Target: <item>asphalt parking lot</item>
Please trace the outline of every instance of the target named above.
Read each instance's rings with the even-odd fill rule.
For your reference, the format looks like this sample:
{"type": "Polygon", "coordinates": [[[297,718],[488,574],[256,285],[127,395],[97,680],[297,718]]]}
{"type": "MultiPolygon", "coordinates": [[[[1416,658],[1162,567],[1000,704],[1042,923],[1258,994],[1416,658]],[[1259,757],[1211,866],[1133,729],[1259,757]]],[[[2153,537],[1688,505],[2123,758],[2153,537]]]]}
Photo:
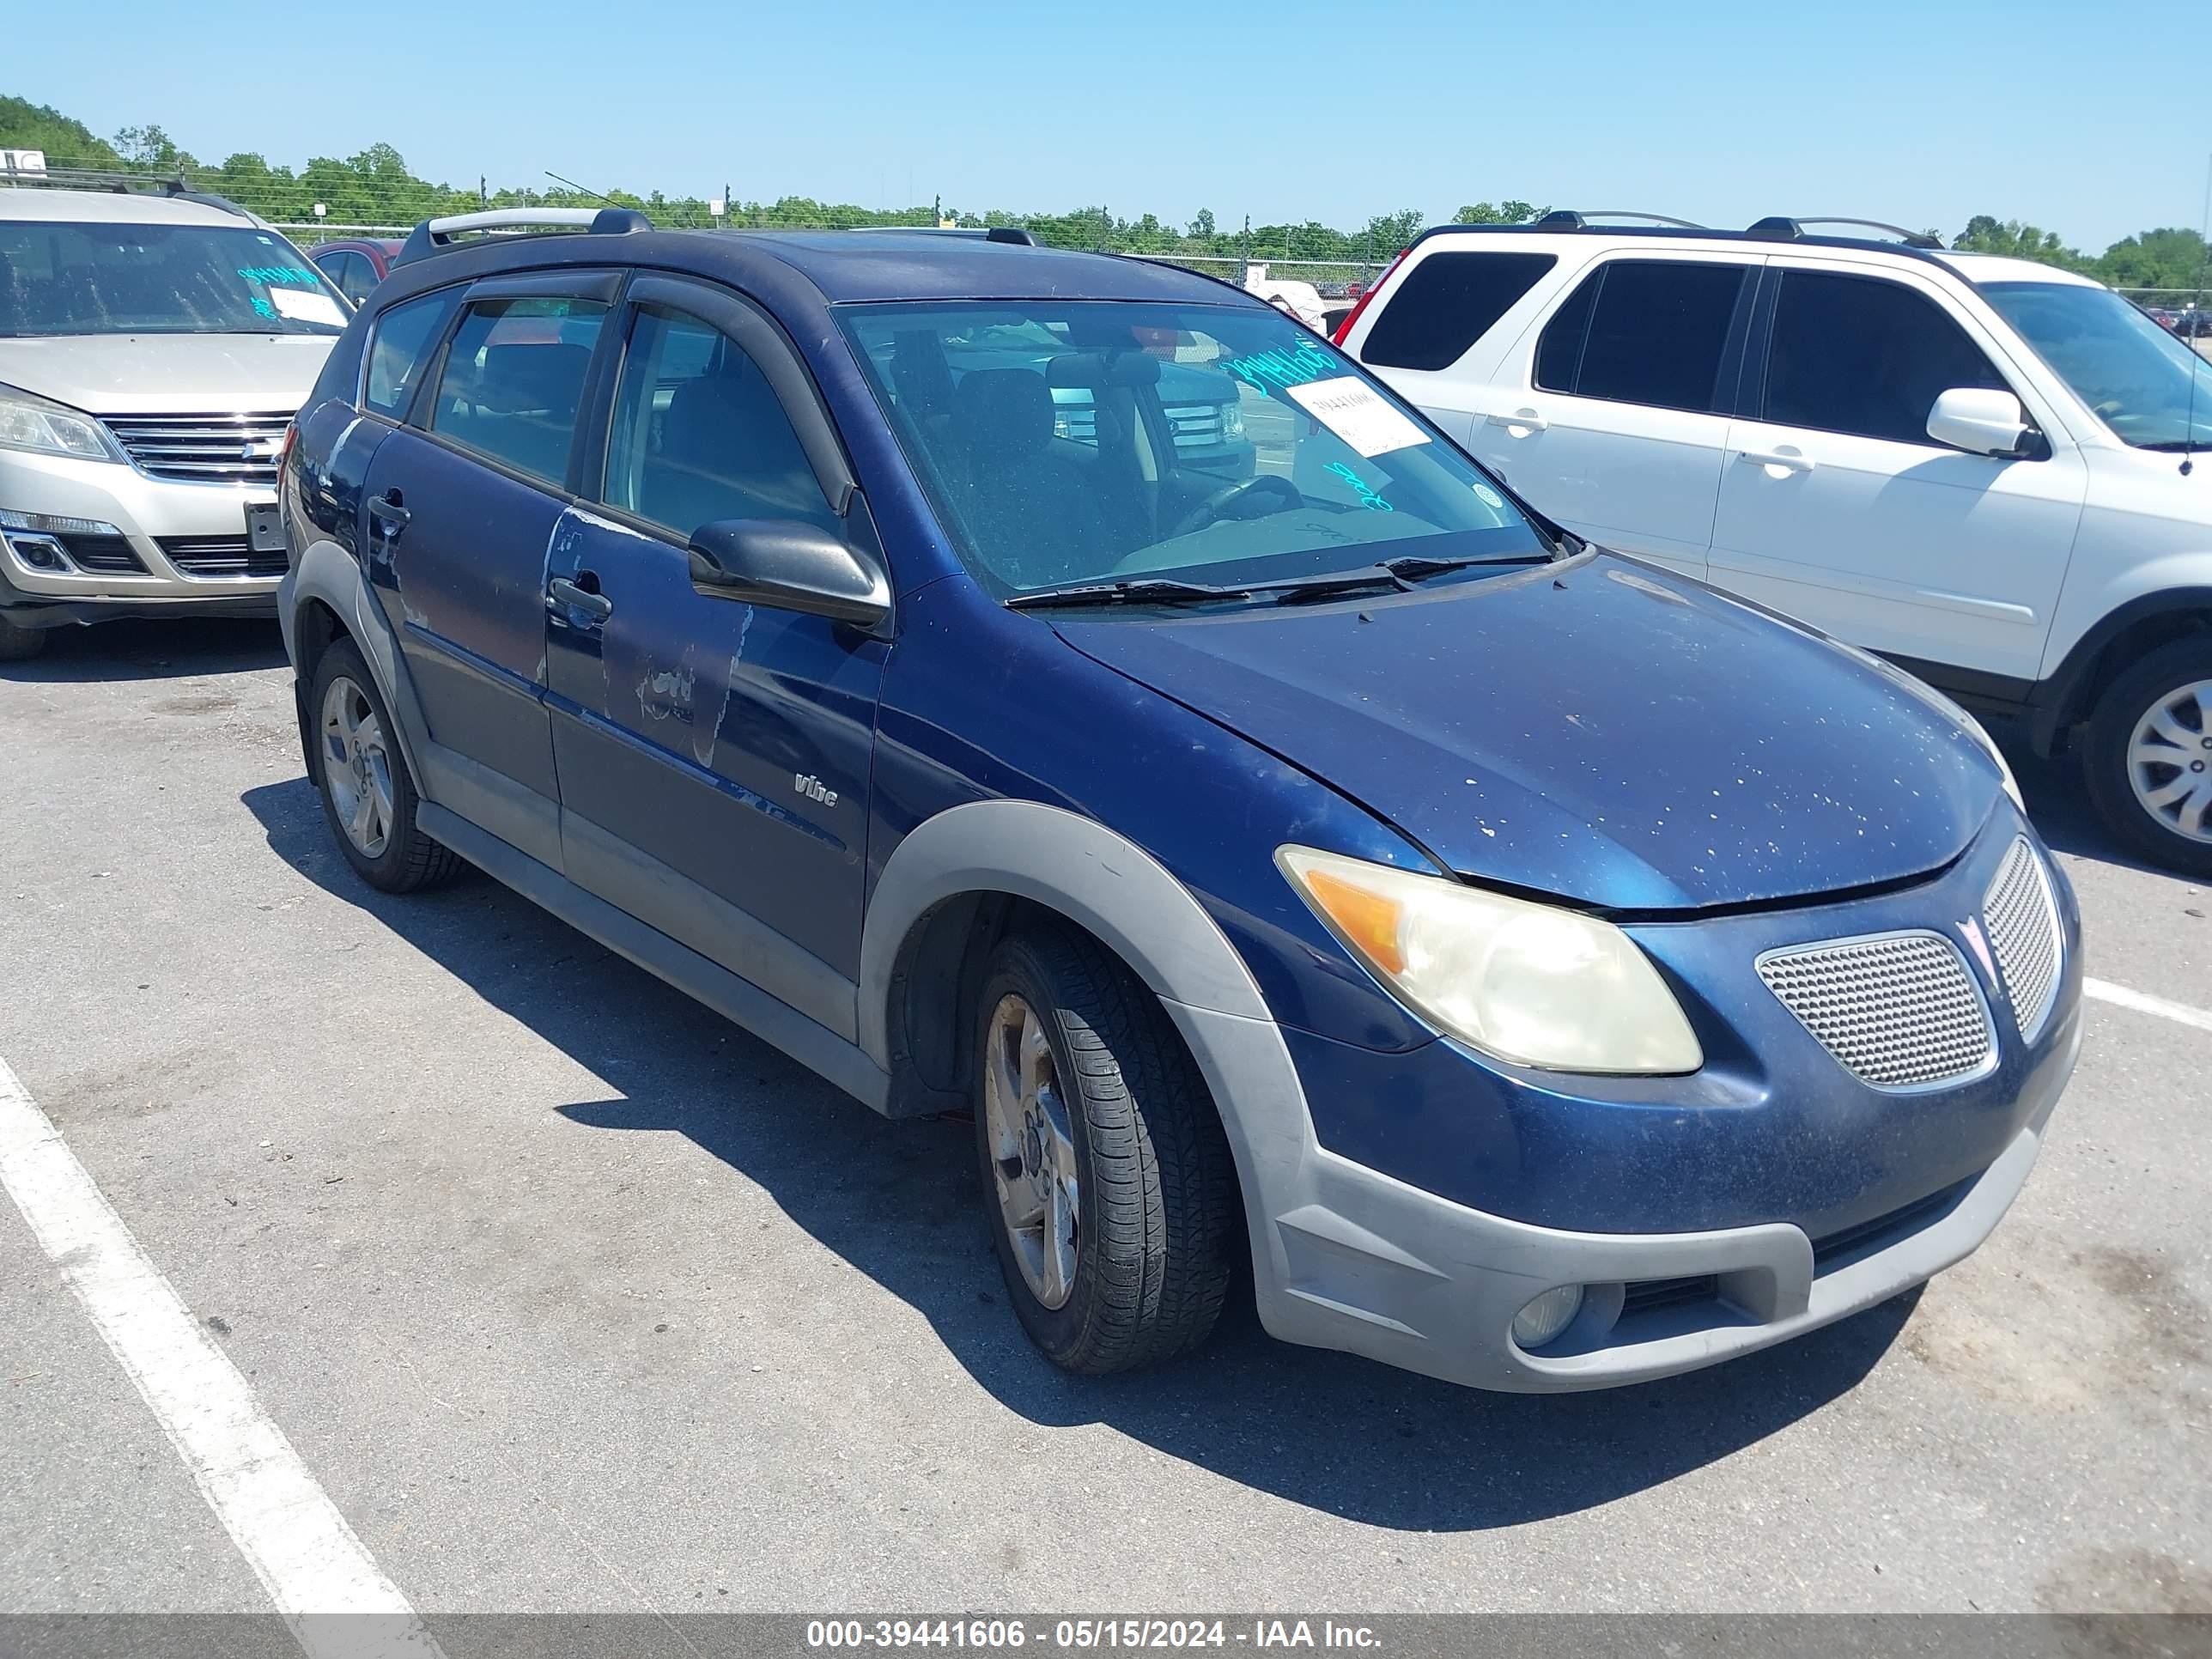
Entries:
{"type": "MultiPolygon", "coordinates": [[[[372,892],[336,854],[301,769],[274,626],[208,623],[72,632],[42,660],[0,667],[0,1053],[391,1582],[420,1610],[1850,1609],[2212,1611],[2212,1031],[2105,1000],[2091,1003],[2081,1067],[2027,1193],[1984,1251],[1925,1290],[1790,1346],[1698,1376],[1601,1395],[1490,1397],[1267,1339],[1247,1320],[1178,1368],[1100,1383],[1062,1377],[1030,1348],[1009,1314],[973,1194],[965,1125],[886,1121],[481,876],[414,899],[372,892]]],[[[0,1206],[0,1610],[260,1610],[261,1586],[25,1219],[0,1206]]],[[[2081,893],[2093,976],[2200,1008],[2212,1006],[2212,893],[2118,860],[2048,768],[2024,770],[2032,804],[2081,893]]]]}

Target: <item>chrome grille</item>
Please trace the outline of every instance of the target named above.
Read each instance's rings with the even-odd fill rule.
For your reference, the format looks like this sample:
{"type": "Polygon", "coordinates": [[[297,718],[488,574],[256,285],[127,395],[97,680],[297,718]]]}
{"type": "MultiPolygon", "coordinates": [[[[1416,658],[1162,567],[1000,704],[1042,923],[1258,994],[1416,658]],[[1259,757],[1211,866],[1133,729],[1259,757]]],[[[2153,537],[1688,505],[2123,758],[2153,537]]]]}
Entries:
{"type": "Polygon", "coordinates": [[[2054,1003],[2060,976],[2061,936],[2055,896],[2041,861],[2025,836],[2016,839],[1984,897],[1984,922],[2022,1036],[2031,1042],[2039,1033],[2054,1003]]]}
{"type": "Polygon", "coordinates": [[[289,564],[283,551],[253,551],[246,536],[231,537],[164,538],[158,540],[164,554],[180,572],[197,578],[269,578],[283,576],[289,564]]]}
{"type": "Polygon", "coordinates": [[[1177,448],[1213,447],[1222,442],[1222,410],[1218,404],[1168,406],[1164,411],[1171,429],[1174,442],[1177,448]]]}
{"type": "Polygon", "coordinates": [[[1911,932],[1836,941],[1767,953],[1758,960],[1758,971],[1768,988],[1848,1071],[1873,1087],[1891,1091],[1914,1090],[1964,1079],[1994,1064],[1995,1044],[1984,1003],[1956,947],[1933,933],[1911,932]]]}
{"type": "Polygon", "coordinates": [[[277,475],[277,455],[292,411],[236,413],[104,416],[104,422],[140,471],[162,479],[260,485],[274,489],[277,475]]]}

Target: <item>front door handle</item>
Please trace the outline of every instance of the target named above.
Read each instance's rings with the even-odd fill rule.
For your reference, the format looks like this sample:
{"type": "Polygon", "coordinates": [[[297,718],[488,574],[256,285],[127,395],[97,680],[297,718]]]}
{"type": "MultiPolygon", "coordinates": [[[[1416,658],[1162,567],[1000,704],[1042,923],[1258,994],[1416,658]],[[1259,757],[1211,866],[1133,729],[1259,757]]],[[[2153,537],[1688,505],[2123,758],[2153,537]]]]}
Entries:
{"type": "Polygon", "coordinates": [[[396,489],[386,494],[371,497],[367,504],[373,516],[390,526],[394,532],[409,522],[411,515],[404,504],[401,492],[396,489]]]}
{"type": "Polygon", "coordinates": [[[1522,428],[1528,432],[1540,432],[1547,429],[1547,419],[1534,410],[1525,409],[1516,412],[1492,414],[1487,418],[1488,423],[1495,426],[1522,428]]]}
{"type": "Polygon", "coordinates": [[[562,577],[554,577],[548,585],[548,609],[567,608],[580,612],[596,621],[605,621],[613,608],[611,600],[602,593],[580,586],[576,581],[562,577]]]}
{"type": "Polygon", "coordinates": [[[1762,451],[1743,450],[1737,453],[1738,460],[1766,467],[1780,469],[1795,473],[1808,473],[1814,470],[1815,464],[1811,458],[1793,451],[1762,451]]]}

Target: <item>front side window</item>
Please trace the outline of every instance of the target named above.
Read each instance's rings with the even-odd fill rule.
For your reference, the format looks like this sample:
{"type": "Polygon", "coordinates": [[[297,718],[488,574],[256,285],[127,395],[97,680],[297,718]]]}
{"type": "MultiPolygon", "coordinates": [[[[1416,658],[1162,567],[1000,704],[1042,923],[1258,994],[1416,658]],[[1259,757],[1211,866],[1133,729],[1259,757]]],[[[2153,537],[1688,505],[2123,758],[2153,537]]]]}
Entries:
{"type": "Polygon", "coordinates": [[[418,380],[420,370],[441,333],[456,297],[453,290],[432,294],[394,306],[374,319],[362,398],[362,407],[396,421],[404,420],[418,380]]]}
{"type": "Polygon", "coordinates": [[[1792,270],[1783,274],[1768,351],[1763,417],[1766,422],[1929,447],[1928,416],[1939,395],[1952,388],[2008,389],[1983,352],[1935,301],[1901,284],[1877,278],[1792,270]]]}
{"type": "Polygon", "coordinates": [[[1413,265],[1373,322],[1360,350],[1362,360],[1374,365],[1427,370],[1444,369],[1456,362],[1558,262],[1552,253],[1498,252],[1433,252],[1413,265]]]}
{"type": "Polygon", "coordinates": [[[1413,555],[1453,559],[1542,556],[1545,544],[1491,480],[1355,364],[1297,323],[1256,306],[1040,301],[838,307],[838,318],[908,458],[957,548],[985,586],[1003,598],[1063,586],[1152,577],[1236,586],[1371,568],[1383,559],[1413,555]],[[1218,410],[1194,443],[1174,411],[1201,406],[1218,410]]]}
{"type": "Polygon", "coordinates": [[[0,221],[0,337],[195,333],[337,335],[345,326],[347,313],[330,281],[298,249],[275,233],[240,226],[0,221]]]}
{"type": "Polygon", "coordinates": [[[1719,381],[1733,320],[1753,267],[1721,263],[1621,259],[1609,262],[1590,274],[1552,318],[1539,337],[1535,382],[1541,388],[1594,398],[1699,412],[1723,412],[1731,406],[1731,393],[1719,381]]]}
{"type": "Polygon", "coordinates": [[[349,249],[319,255],[315,262],[349,300],[357,306],[365,299],[374,281],[372,269],[365,256],[349,249]]]}
{"type": "Polygon", "coordinates": [[[563,296],[491,301],[472,305],[456,329],[434,398],[429,428],[526,474],[556,485],[563,483],[580,403],[592,349],[608,307],[602,302],[563,296]]]}
{"type": "Polygon", "coordinates": [[[1979,292],[2118,437],[2137,448],[2170,451],[2212,446],[2212,363],[2109,289],[2084,284],[2032,282],[1983,283],[1979,292]]]}
{"type": "Polygon", "coordinates": [[[787,414],[759,367],[737,343],[701,319],[653,306],[637,311],[624,361],[610,440],[604,495],[606,503],[652,522],[686,541],[702,526],[723,520],[767,519],[803,521],[835,532],[840,528],[787,414]]]}

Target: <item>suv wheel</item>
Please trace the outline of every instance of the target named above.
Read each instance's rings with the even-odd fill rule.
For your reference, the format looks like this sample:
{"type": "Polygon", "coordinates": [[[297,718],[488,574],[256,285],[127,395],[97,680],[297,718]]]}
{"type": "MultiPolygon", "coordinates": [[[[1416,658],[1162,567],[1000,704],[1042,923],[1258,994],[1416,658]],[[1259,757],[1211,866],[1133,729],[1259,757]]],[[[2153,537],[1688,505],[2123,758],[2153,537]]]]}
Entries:
{"type": "Polygon", "coordinates": [[[312,769],[329,823],[349,863],[370,884],[391,893],[411,891],[448,878],[459,866],[458,855],[423,834],[415,823],[418,797],[392,732],[392,720],[358,651],[350,641],[338,640],[326,648],[317,665],[308,708],[313,727],[312,769]]]}
{"type": "Polygon", "coordinates": [[[37,656],[45,649],[47,642],[47,629],[21,628],[0,617],[0,661],[24,660],[37,656]]]}
{"type": "Polygon", "coordinates": [[[1091,939],[1054,928],[1016,936],[1000,945],[986,973],[976,1049],[978,1153],[997,1251],[1015,1311],[1031,1338],[1055,1364],[1077,1373],[1097,1375],[1152,1364],[1197,1346],[1210,1334],[1229,1290],[1243,1224],[1233,1169],[1215,1106],[1179,1037],[1149,990],[1091,939]]]}
{"type": "Polygon", "coordinates": [[[2197,876],[2212,876],[2212,640],[2198,637],[2176,641],[2152,653],[2107,686],[2093,714],[2084,757],[2089,792],[2106,823],[2129,848],[2148,860],[2197,876]]]}

